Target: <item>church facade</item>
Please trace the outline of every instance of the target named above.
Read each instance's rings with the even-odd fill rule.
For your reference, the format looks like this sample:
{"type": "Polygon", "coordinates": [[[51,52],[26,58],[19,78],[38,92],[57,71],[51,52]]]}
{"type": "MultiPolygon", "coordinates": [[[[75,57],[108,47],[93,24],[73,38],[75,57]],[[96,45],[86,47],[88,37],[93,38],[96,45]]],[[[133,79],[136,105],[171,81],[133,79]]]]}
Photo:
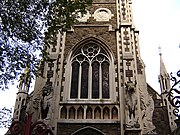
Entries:
{"type": "MultiPolygon", "coordinates": [[[[32,123],[41,120],[45,122],[55,135],[119,135],[135,135],[152,134],[167,135],[175,128],[174,117],[169,115],[172,111],[169,104],[167,104],[166,97],[160,95],[156,92],[147,84],[145,74],[145,66],[141,58],[138,38],[139,32],[135,27],[133,23],[132,6],[132,0],[94,0],[91,6],[87,8],[87,13],[83,16],[80,15],[79,22],[66,32],[55,37],[57,42],[48,49],[50,61],[41,64],[42,76],[36,79],[34,91],[29,96],[27,90],[22,88],[18,91],[14,114],[14,120],[19,120],[21,113],[21,106],[27,105],[26,111],[33,112],[32,119],[32,123]],[[162,114],[165,117],[162,119],[162,114]]],[[[161,85],[164,85],[166,76],[166,89],[171,85],[167,83],[169,79],[167,75],[162,74],[159,79],[161,85]]]]}

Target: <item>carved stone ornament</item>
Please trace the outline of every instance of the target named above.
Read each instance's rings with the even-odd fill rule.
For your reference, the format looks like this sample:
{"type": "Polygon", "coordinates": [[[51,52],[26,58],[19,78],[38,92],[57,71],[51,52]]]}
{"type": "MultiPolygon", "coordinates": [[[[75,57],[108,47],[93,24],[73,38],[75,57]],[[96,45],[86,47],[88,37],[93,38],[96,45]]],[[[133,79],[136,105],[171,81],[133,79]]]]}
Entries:
{"type": "Polygon", "coordinates": [[[154,109],[154,102],[151,95],[149,95],[149,93],[147,91],[139,89],[141,90],[139,90],[140,92],[140,104],[142,117],[143,127],[143,134],[156,134],[155,130],[155,126],[153,124],[152,120],[154,109]]]}
{"type": "Polygon", "coordinates": [[[42,89],[42,93],[43,99],[45,96],[49,96],[53,90],[52,86],[50,85],[52,84],[46,83],[44,87],[42,89]]]}
{"type": "Polygon", "coordinates": [[[109,9],[105,8],[100,8],[98,9],[94,12],[93,16],[96,21],[108,21],[114,16],[109,9]]]}
{"type": "Polygon", "coordinates": [[[131,82],[129,82],[124,85],[126,85],[125,90],[125,100],[126,108],[127,116],[126,123],[126,127],[129,128],[140,127],[138,126],[134,126],[138,124],[138,119],[136,119],[137,102],[136,89],[136,81],[135,83],[131,82]]]}
{"type": "Polygon", "coordinates": [[[76,19],[80,22],[87,22],[87,21],[91,16],[89,12],[90,11],[86,11],[86,14],[82,15],[79,11],[78,15],[78,19],[76,19]]]}
{"type": "Polygon", "coordinates": [[[33,98],[33,108],[35,109],[39,109],[40,103],[40,99],[39,98],[35,98],[34,100],[33,98]]]}

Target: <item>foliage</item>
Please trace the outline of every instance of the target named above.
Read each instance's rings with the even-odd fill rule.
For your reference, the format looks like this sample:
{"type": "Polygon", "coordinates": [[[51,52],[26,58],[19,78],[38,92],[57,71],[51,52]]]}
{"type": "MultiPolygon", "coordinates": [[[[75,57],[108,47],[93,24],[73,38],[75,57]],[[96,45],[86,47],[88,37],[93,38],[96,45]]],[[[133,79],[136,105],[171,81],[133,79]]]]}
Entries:
{"type": "Polygon", "coordinates": [[[5,106],[4,108],[0,108],[0,128],[5,128],[10,127],[12,120],[12,109],[7,109],[5,106]]]}
{"type": "Polygon", "coordinates": [[[16,79],[25,67],[27,62],[29,63],[32,75],[37,75],[37,68],[41,58],[43,57],[44,60],[47,60],[47,54],[46,49],[51,45],[55,43],[54,40],[58,32],[63,32],[70,28],[76,21],[79,12],[84,13],[87,6],[91,4],[92,0],[1,0],[0,3],[0,88],[5,88],[10,81],[16,79]]]}

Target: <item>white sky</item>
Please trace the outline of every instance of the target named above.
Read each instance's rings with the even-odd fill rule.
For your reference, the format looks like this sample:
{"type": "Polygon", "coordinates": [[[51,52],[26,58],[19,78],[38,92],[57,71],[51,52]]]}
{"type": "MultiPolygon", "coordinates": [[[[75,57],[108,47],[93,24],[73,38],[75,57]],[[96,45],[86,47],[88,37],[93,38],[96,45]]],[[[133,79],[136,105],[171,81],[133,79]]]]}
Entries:
{"type": "Polygon", "coordinates": [[[161,49],[163,60],[164,62],[168,73],[169,72],[177,72],[180,68],[179,57],[180,59],[180,47],[179,49],[180,41],[180,0],[132,0],[133,4],[133,10],[134,22],[136,27],[140,32],[139,38],[140,42],[140,46],[141,56],[146,66],[146,75],[147,81],[156,91],[160,92],[158,80],[159,68],[159,52],[158,47],[161,46],[162,50],[161,49]]]}
{"type": "MultiPolygon", "coordinates": [[[[163,59],[166,66],[168,72],[177,72],[180,68],[179,57],[180,59],[180,46],[179,48],[180,42],[180,0],[132,0],[133,4],[133,9],[134,23],[136,27],[140,32],[139,38],[140,42],[140,46],[141,56],[146,66],[146,75],[147,81],[156,91],[160,92],[158,80],[159,70],[159,52],[158,47],[161,46],[163,59]]],[[[5,106],[10,107],[14,106],[16,96],[17,88],[16,86],[11,86],[9,90],[4,91],[0,91],[0,107],[5,106]]],[[[0,129],[0,135],[4,135],[5,130],[0,129]]]]}

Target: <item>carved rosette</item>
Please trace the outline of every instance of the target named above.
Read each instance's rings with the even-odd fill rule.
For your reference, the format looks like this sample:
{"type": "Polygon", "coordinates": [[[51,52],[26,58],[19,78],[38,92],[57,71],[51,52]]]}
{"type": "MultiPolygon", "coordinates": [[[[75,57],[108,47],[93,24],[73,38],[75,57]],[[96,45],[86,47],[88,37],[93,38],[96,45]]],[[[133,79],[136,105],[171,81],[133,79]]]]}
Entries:
{"type": "Polygon", "coordinates": [[[105,8],[100,8],[96,10],[92,16],[93,16],[96,21],[108,21],[114,16],[109,9],[105,8]]]}

